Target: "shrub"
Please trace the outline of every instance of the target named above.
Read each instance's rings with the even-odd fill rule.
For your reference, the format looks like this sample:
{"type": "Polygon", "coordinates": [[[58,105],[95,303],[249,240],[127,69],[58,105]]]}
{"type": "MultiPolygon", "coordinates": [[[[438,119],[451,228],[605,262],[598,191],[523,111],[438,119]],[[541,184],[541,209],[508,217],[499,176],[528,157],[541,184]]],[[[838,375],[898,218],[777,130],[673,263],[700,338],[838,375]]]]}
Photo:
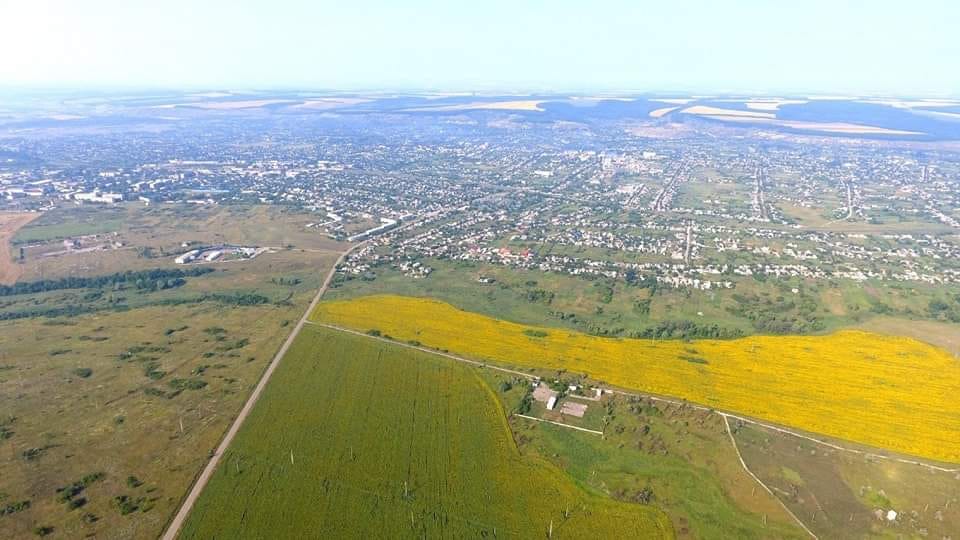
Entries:
{"type": "Polygon", "coordinates": [[[77,376],[83,378],[88,378],[93,374],[93,370],[89,368],[74,368],[73,373],[77,376]]]}
{"type": "Polygon", "coordinates": [[[186,379],[178,378],[170,381],[170,386],[176,390],[182,390],[186,389],[193,390],[199,390],[207,386],[208,383],[198,378],[192,378],[186,379]]]}

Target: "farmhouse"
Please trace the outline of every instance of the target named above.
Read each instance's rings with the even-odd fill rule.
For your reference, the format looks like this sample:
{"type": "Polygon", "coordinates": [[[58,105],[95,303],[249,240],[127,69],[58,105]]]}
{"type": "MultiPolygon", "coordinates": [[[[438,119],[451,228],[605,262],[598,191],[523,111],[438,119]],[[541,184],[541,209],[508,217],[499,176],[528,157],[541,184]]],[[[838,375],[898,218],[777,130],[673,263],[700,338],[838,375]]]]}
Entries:
{"type": "Polygon", "coordinates": [[[535,388],[532,395],[534,399],[539,402],[545,403],[549,403],[551,399],[556,400],[558,394],[547,386],[538,384],[535,388]]]}

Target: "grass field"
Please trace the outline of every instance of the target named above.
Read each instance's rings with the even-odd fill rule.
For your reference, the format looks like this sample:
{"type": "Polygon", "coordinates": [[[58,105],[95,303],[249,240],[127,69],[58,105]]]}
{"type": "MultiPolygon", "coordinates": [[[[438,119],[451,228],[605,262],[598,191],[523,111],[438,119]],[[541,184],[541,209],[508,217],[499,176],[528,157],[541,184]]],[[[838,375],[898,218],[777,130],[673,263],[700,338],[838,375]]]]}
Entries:
{"type": "Polygon", "coordinates": [[[298,316],[297,309],[268,306],[229,308],[201,304],[187,306],[142,308],[127,312],[97,314],[68,319],[32,319],[0,323],[3,346],[0,355],[0,422],[12,418],[6,427],[10,436],[0,441],[0,490],[8,499],[0,504],[29,500],[30,509],[0,518],[0,526],[13,537],[26,537],[35,526],[50,526],[64,539],[121,530],[123,537],[155,538],[199,469],[286,333],[281,320],[298,316]],[[106,476],[77,495],[77,509],[58,499],[58,489],[96,472],[106,476]],[[123,514],[112,500],[122,495],[141,500],[134,512],[123,514]],[[132,475],[138,482],[126,483],[132,475]]]}
{"type": "Polygon", "coordinates": [[[546,337],[531,337],[523,332],[531,327],[465,312],[438,301],[394,296],[370,296],[348,301],[327,302],[318,306],[313,319],[366,331],[375,329],[400,341],[415,340],[432,347],[512,365],[561,369],[574,373],[584,373],[613,385],[686,399],[701,404],[773,421],[797,428],[907,454],[949,462],[960,462],[960,404],[953,398],[960,389],[960,363],[946,351],[915,340],[856,331],[844,331],[824,336],[802,337],[757,336],[735,340],[661,341],[600,338],[556,329],[540,328],[546,337]]]}
{"type": "Polygon", "coordinates": [[[20,228],[24,226],[37,217],[39,214],[29,213],[0,213],[0,285],[10,284],[16,281],[22,272],[22,268],[14,259],[15,256],[11,247],[11,240],[20,228]]]}
{"type": "Polygon", "coordinates": [[[378,538],[507,538],[584,538],[672,538],[672,527],[663,513],[653,507],[619,502],[583,490],[546,460],[519,454],[497,398],[471,368],[420,352],[308,325],[299,336],[199,500],[182,533],[182,538],[272,538],[300,536],[378,538]]]}
{"type": "MultiPolygon", "coordinates": [[[[0,296],[0,320],[0,337],[0,511],[0,537],[31,538],[35,529],[51,530],[54,538],[105,537],[156,539],[266,366],[307,306],[336,257],[335,244],[304,233],[298,221],[312,216],[256,207],[198,209],[131,206],[101,209],[105,218],[119,222],[119,234],[131,249],[66,255],[44,260],[43,275],[48,278],[62,276],[97,277],[127,270],[186,269],[172,264],[172,255],[148,256],[141,251],[179,248],[181,241],[214,242],[218,236],[256,245],[269,243],[300,244],[303,248],[283,248],[250,260],[203,266],[212,271],[163,288],[129,282],[61,288],[0,296]]],[[[96,221],[86,208],[72,208],[44,214],[41,227],[66,227],[65,234],[76,234],[70,219],[96,221]]],[[[27,257],[27,273],[39,271],[39,261],[27,257]]]]}
{"type": "Polygon", "coordinates": [[[47,212],[34,221],[30,225],[19,230],[13,238],[15,244],[50,241],[75,236],[113,232],[118,230],[126,213],[124,207],[110,207],[106,208],[88,207],[80,207],[52,212],[47,212]]]}
{"type": "Polygon", "coordinates": [[[747,423],[734,428],[736,440],[746,463],[814,532],[824,538],[949,538],[960,529],[960,491],[955,473],[932,470],[908,464],[837,450],[800,438],[747,423]],[[900,520],[877,519],[876,510],[884,513],[894,509],[900,520]]]}
{"type": "MultiPolygon", "coordinates": [[[[426,259],[422,262],[434,271],[425,279],[412,279],[396,269],[383,266],[376,268],[373,278],[339,275],[327,298],[341,300],[376,294],[412,296],[438,299],[464,310],[535,326],[549,326],[609,337],[650,337],[647,333],[673,327],[673,333],[659,336],[672,339],[740,336],[756,334],[820,335],[846,328],[856,328],[880,316],[878,308],[890,311],[886,317],[915,321],[934,318],[928,308],[933,300],[946,300],[960,313],[960,286],[868,281],[860,284],[842,280],[805,280],[797,278],[760,281],[752,278],[735,278],[735,288],[704,291],[627,284],[621,280],[572,276],[561,273],[518,269],[495,264],[426,259]],[[481,278],[493,279],[494,283],[482,283],[481,278]]],[[[937,335],[928,331],[923,338],[906,334],[922,340],[937,335]]],[[[574,254],[554,248],[553,254],[574,254]]],[[[942,341],[929,341],[936,346],[942,341]]]]}
{"type": "Polygon", "coordinates": [[[131,203],[113,207],[99,208],[83,207],[59,209],[48,213],[19,230],[14,242],[45,242],[59,245],[60,239],[88,234],[117,233],[111,240],[124,243],[124,248],[82,253],[71,253],[53,257],[43,257],[38,254],[48,248],[27,248],[21,280],[32,280],[55,277],[112,273],[118,270],[154,268],[160,266],[173,266],[174,256],[187,250],[181,244],[204,245],[228,244],[326,251],[342,249],[336,243],[320,233],[305,228],[306,224],[317,219],[312,214],[276,207],[249,205],[223,206],[205,206],[177,204],[146,206],[131,203]]]}

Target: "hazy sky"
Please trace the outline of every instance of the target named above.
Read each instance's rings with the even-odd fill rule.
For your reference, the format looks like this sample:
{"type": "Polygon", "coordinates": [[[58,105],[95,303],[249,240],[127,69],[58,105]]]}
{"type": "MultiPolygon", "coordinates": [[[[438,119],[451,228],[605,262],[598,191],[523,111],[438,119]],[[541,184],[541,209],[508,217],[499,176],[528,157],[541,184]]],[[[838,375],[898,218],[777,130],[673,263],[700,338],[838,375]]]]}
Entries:
{"type": "Polygon", "coordinates": [[[955,0],[869,1],[841,0],[743,0],[685,1],[599,0],[565,1],[481,0],[469,1],[381,0],[315,1],[275,0],[0,0],[0,85],[185,86],[231,88],[433,88],[491,90],[660,90],[923,94],[960,94],[960,2],[955,0]]]}

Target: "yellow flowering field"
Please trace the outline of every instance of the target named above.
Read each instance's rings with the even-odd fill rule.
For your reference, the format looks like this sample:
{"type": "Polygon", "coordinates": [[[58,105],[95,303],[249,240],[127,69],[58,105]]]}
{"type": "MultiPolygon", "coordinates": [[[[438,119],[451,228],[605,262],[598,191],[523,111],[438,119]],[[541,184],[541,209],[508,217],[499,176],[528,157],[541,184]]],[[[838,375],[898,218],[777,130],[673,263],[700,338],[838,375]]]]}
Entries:
{"type": "Polygon", "coordinates": [[[426,346],[515,366],[561,369],[584,374],[617,386],[686,399],[704,405],[889,450],[947,462],[960,462],[960,361],[941,349],[913,339],[855,331],[843,331],[823,336],[756,336],[734,340],[662,341],[604,338],[559,329],[526,326],[467,312],[437,300],[387,295],[321,303],[312,316],[314,320],[365,331],[375,329],[400,341],[417,341],[426,346]]]}

